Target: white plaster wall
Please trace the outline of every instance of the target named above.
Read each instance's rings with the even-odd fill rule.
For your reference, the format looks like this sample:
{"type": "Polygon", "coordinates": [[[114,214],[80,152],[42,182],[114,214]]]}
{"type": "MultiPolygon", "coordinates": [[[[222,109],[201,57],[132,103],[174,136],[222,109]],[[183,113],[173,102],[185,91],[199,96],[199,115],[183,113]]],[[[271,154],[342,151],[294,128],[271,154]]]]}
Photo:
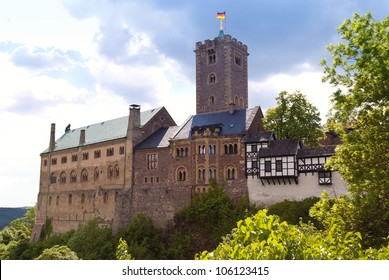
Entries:
{"type": "Polygon", "coordinates": [[[255,177],[248,177],[248,190],[250,203],[260,206],[269,206],[275,203],[280,202],[286,199],[299,201],[305,198],[315,196],[320,197],[321,193],[325,191],[330,194],[330,197],[336,197],[343,194],[343,195],[347,194],[347,185],[340,177],[339,172],[332,172],[332,185],[318,185],[318,172],[312,173],[300,174],[298,184],[291,180],[291,184],[285,179],[286,184],[283,183],[279,184],[277,180],[273,180],[277,183],[274,185],[272,181],[269,185],[266,180],[263,180],[264,184],[263,186],[261,180],[255,177]]]}

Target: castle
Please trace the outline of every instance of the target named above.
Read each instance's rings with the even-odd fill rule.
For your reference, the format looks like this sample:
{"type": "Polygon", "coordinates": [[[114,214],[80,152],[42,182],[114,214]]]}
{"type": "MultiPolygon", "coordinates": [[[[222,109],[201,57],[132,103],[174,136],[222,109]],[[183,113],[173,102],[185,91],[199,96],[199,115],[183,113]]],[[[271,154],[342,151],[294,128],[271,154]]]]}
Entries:
{"type": "Polygon", "coordinates": [[[334,154],[334,145],[304,148],[298,139],[277,140],[272,132],[264,131],[262,123],[263,115],[260,106],[248,108],[248,54],[247,46],[221,31],[216,38],[195,44],[196,65],[196,114],[188,117],[184,123],[178,126],[163,106],[143,112],[138,104],[130,105],[128,116],[73,129],[69,125],[57,140],[55,124],[51,124],[49,147],[41,153],[40,181],[36,220],[31,239],[37,241],[47,219],[51,219],[53,233],[62,233],[76,228],[90,219],[96,218],[100,224],[110,226],[115,231],[128,225],[136,215],[142,213],[151,218],[156,227],[165,227],[173,221],[174,215],[189,203],[195,193],[207,192],[213,180],[222,185],[233,200],[247,195],[252,203],[267,205],[286,199],[300,199],[311,196],[319,196],[324,189],[334,196],[346,193],[347,189],[339,174],[324,169],[324,162],[334,154]]]}

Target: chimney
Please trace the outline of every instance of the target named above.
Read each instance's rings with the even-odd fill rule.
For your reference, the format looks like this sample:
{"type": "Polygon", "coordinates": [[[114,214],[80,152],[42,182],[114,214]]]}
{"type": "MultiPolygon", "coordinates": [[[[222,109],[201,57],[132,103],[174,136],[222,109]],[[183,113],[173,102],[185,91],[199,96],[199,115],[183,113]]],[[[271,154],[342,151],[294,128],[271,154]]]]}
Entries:
{"type": "Polygon", "coordinates": [[[50,139],[49,148],[49,152],[52,152],[55,148],[55,123],[53,123],[51,124],[50,139]]]}
{"type": "Polygon", "coordinates": [[[130,105],[129,115],[128,130],[127,137],[133,139],[137,138],[139,136],[140,132],[140,105],[135,104],[131,104],[133,105],[130,105]]]}
{"type": "Polygon", "coordinates": [[[81,129],[80,132],[79,146],[80,145],[84,145],[85,143],[85,129],[81,129]]]}
{"type": "Polygon", "coordinates": [[[229,113],[230,115],[234,114],[236,105],[234,104],[236,103],[230,103],[229,106],[229,113]]]}

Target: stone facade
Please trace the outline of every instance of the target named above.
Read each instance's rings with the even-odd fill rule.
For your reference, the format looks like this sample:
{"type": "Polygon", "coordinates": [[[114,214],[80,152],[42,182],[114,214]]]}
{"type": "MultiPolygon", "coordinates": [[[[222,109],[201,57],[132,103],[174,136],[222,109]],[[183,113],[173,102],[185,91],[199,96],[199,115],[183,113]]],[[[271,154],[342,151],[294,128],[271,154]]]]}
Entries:
{"type": "Polygon", "coordinates": [[[247,195],[253,203],[271,204],[285,198],[298,199],[312,194],[319,195],[318,191],[313,191],[308,183],[301,186],[296,179],[293,186],[285,185],[273,186],[253,176],[250,172],[256,172],[253,161],[260,161],[259,155],[251,150],[254,144],[265,153],[267,146],[262,143],[264,135],[273,135],[269,132],[264,132],[262,122],[263,115],[260,107],[248,108],[248,100],[247,47],[230,36],[226,35],[212,40],[196,43],[196,115],[191,116],[178,127],[164,107],[141,112],[139,105],[130,105],[130,111],[128,116],[71,130],[70,124],[58,140],[55,136],[55,124],[51,125],[49,147],[41,155],[40,180],[36,220],[31,239],[37,240],[46,221],[51,218],[54,233],[62,233],[76,228],[90,219],[95,218],[100,224],[112,227],[115,232],[128,225],[135,216],[142,213],[150,217],[155,226],[163,228],[173,222],[174,215],[188,204],[195,194],[206,192],[214,181],[224,186],[231,198],[238,199],[247,195]]]}

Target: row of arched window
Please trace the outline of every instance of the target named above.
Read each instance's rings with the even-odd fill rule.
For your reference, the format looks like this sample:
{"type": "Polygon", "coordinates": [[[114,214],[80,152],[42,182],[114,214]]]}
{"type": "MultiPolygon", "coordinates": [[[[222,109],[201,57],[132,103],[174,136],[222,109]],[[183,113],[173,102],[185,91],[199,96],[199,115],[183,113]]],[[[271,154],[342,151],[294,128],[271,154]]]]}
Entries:
{"type": "MultiPolygon", "coordinates": [[[[110,179],[115,178],[119,178],[120,174],[120,172],[119,165],[114,165],[116,166],[109,165],[107,169],[107,178],[110,179]]],[[[90,179],[89,173],[87,169],[83,169],[80,174],[80,182],[88,182],[90,179]]],[[[70,173],[70,183],[76,183],[77,181],[78,176],[76,171],[74,170],[73,169],[70,173]]],[[[67,182],[67,175],[65,171],[62,171],[59,178],[59,183],[62,184],[66,184],[67,182]]],[[[99,167],[94,168],[93,176],[93,180],[95,181],[99,179],[100,173],[101,171],[99,167]]],[[[52,176],[51,177],[50,182],[53,184],[57,182],[57,176],[55,172],[50,175],[52,176]]]]}
{"type": "MultiPolygon", "coordinates": [[[[68,205],[72,205],[73,203],[73,194],[69,193],[66,198],[67,202],[68,205]]],[[[103,201],[104,203],[108,203],[109,201],[109,196],[108,192],[104,192],[103,197],[103,201]]],[[[83,192],[80,196],[80,200],[81,204],[84,204],[86,200],[86,197],[84,193],[83,192]]],[[[61,199],[59,195],[58,194],[55,198],[55,204],[56,206],[60,205],[61,201],[61,199]]],[[[48,201],[49,206],[53,204],[54,204],[54,198],[51,196],[49,196],[48,201]]],[[[116,192],[114,198],[114,202],[116,202],[119,194],[120,193],[116,192]]],[[[95,199],[95,196],[94,197],[95,199]]]]}
{"type": "MultiPolygon", "coordinates": [[[[185,168],[184,167],[180,167],[177,171],[177,181],[186,181],[187,179],[187,172],[185,168]]],[[[228,180],[232,180],[236,179],[236,169],[233,167],[228,167],[226,170],[226,179],[228,180]]],[[[210,167],[208,170],[208,179],[216,179],[217,177],[216,167],[210,167]]],[[[206,178],[206,169],[204,168],[199,168],[198,171],[198,175],[197,175],[199,180],[205,180],[206,178]]]]}

